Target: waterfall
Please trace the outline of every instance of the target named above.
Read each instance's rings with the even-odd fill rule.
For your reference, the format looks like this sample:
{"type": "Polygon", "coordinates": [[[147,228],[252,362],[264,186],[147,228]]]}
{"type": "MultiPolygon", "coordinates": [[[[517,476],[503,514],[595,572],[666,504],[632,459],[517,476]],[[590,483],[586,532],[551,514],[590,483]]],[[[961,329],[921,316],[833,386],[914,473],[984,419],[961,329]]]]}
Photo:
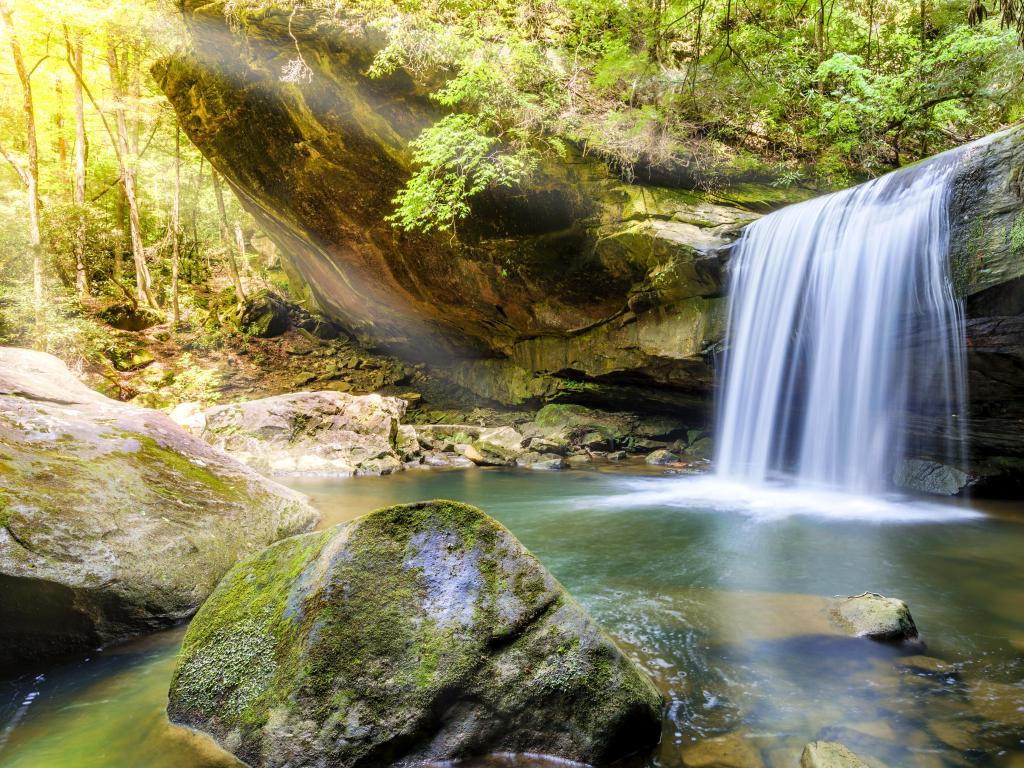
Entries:
{"type": "Polygon", "coordinates": [[[719,476],[758,483],[782,477],[804,485],[825,486],[857,493],[880,493],[890,486],[894,470],[908,454],[954,459],[963,444],[959,418],[965,404],[963,309],[952,288],[948,264],[948,183],[958,157],[956,150],[850,189],[782,209],[748,225],[732,256],[728,335],[718,416],[716,467],[719,476]],[[911,412],[939,428],[909,430],[911,412]]]}

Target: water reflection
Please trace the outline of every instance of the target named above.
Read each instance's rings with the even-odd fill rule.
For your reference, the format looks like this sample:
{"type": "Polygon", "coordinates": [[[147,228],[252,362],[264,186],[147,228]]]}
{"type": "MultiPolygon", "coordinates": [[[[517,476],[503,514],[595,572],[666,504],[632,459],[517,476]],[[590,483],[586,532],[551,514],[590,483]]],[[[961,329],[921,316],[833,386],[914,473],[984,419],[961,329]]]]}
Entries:
{"type": "MultiPolygon", "coordinates": [[[[408,473],[393,477],[295,483],[325,511],[325,525],[349,519],[386,504],[428,498],[453,498],[482,506],[510,528],[647,671],[667,696],[663,746],[647,766],[680,766],[683,761],[757,756],[754,765],[795,766],[804,743],[817,737],[834,737],[889,767],[994,766],[1021,768],[1024,744],[1024,527],[1015,518],[990,516],[869,525],[857,520],[799,515],[756,516],[710,504],[686,508],[658,503],[611,503],[631,496],[637,478],[594,472],[469,471],[408,473]],[[828,597],[870,589],[906,598],[928,645],[924,652],[883,646],[839,636],[824,615],[828,597]]],[[[0,687],[0,764],[7,768],[131,766],[222,768],[237,764],[203,738],[168,725],[163,713],[174,656],[182,635],[180,628],[97,654],[87,661],[31,672],[0,687]]],[[[493,758],[487,766],[543,765],[534,758],[493,758]]],[[[649,491],[677,479],[645,479],[649,491]]]]}

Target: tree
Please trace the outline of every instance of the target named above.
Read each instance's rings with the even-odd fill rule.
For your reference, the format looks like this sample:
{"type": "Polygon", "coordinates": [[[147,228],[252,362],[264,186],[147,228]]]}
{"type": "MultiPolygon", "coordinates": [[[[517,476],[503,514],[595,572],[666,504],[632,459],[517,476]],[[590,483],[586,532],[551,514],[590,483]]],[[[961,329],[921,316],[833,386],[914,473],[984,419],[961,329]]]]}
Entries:
{"type": "Polygon", "coordinates": [[[171,290],[172,322],[176,325],[180,323],[181,319],[179,293],[180,246],[181,235],[180,214],[181,180],[180,175],[181,161],[180,142],[181,134],[180,127],[176,126],[175,135],[174,168],[174,180],[170,229],[172,252],[171,275],[171,290]]]}
{"type": "Polygon", "coordinates": [[[17,173],[25,189],[29,219],[29,245],[32,255],[33,294],[37,315],[41,312],[43,301],[43,257],[41,244],[39,178],[39,157],[35,111],[31,78],[42,59],[30,70],[26,67],[19,38],[14,26],[13,13],[5,0],[0,0],[0,31],[7,33],[12,58],[22,92],[22,107],[27,159],[24,164],[16,160],[6,146],[0,143],[0,152],[17,173]]]}
{"type": "Polygon", "coordinates": [[[231,279],[239,302],[245,301],[246,295],[241,280],[235,256],[234,250],[229,233],[229,228],[220,175],[213,169],[211,175],[219,218],[220,236],[231,279]]]}
{"type": "Polygon", "coordinates": [[[110,84],[114,102],[117,150],[122,186],[127,204],[131,245],[135,268],[137,292],[139,301],[146,301],[153,309],[159,306],[154,294],[149,270],[146,262],[145,251],[141,233],[141,222],[136,189],[136,171],[126,116],[126,107],[115,39],[108,31],[106,54],[110,77],[110,84]]]}
{"type": "MultiPolygon", "coordinates": [[[[84,95],[81,81],[76,77],[74,81],[75,127],[73,186],[73,199],[78,210],[78,224],[75,241],[76,288],[80,296],[88,296],[90,288],[86,259],[86,222],[85,218],[87,165],[88,159],[88,141],[85,122],[84,95]]],[[[82,35],[79,31],[73,42],[69,34],[65,35],[68,57],[73,63],[74,71],[81,72],[84,67],[84,45],[82,35]]]]}

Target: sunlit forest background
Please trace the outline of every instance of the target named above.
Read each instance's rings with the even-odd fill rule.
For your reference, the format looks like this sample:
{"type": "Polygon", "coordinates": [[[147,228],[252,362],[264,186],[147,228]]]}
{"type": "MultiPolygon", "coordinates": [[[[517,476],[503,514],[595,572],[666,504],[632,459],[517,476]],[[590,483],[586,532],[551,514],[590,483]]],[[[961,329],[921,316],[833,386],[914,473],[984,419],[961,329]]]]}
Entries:
{"type": "MultiPolygon", "coordinates": [[[[394,227],[451,230],[468,211],[466,200],[482,188],[525,180],[545,153],[563,154],[570,145],[603,158],[621,175],[658,180],[659,169],[687,168],[698,184],[711,185],[730,171],[765,168],[777,185],[832,190],[984,135],[1023,117],[1024,59],[1019,46],[1024,18],[1020,0],[687,0],[387,1],[289,2],[295,13],[327,10],[338,25],[359,25],[386,40],[370,74],[384,76],[401,67],[420,80],[449,114],[422,134],[413,147],[416,171],[395,200],[394,227]]],[[[248,332],[238,313],[247,296],[289,289],[278,255],[217,174],[188,141],[154,79],[154,65],[182,41],[178,10],[170,1],[0,0],[0,155],[0,344],[39,347],[108,378],[114,395],[130,399],[148,386],[120,387],[117,372],[132,362],[117,333],[148,326],[185,352],[215,348],[248,332]]],[[[176,398],[203,397],[203,369],[181,365],[178,370],[154,369],[152,387],[172,387],[176,398]]],[[[297,43],[295,59],[281,71],[282,87],[302,88],[311,73],[297,43]]],[[[244,26],[263,12],[262,3],[234,0],[224,7],[233,25],[244,26]]]]}

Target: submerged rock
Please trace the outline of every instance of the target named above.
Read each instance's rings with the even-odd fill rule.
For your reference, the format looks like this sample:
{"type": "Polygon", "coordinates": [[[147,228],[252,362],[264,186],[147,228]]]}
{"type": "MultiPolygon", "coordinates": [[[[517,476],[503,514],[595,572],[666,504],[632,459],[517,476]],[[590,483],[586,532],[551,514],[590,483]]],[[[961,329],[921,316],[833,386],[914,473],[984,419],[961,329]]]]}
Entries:
{"type": "Polygon", "coordinates": [[[835,742],[817,741],[808,744],[804,749],[800,761],[800,768],[869,768],[869,766],[854,753],[842,744],[835,742]]]}
{"type": "Polygon", "coordinates": [[[735,734],[701,739],[695,744],[683,750],[681,755],[682,763],[685,768],[764,768],[764,762],[759,752],[747,740],[735,734]]]}
{"type": "Polygon", "coordinates": [[[539,753],[599,765],[657,744],[660,733],[660,697],[652,685],[590,619],[536,559],[506,529],[478,509],[446,500],[390,507],[329,530],[282,541],[237,566],[224,579],[189,627],[171,685],[168,710],[172,721],[211,733],[224,747],[253,766],[304,765],[315,754],[319,765],[369,766],[422,764],[496,752],[539,753]]]}
{"type": "Polygon", "coordinates": [[[313,525],[317,516],[304,497],[265,479],[179,428],[165,414],[112,401],[82,385],[58,358],[28,350],[0,349],[0,595],[0,667],[87,648],[170,625],[192,614],[238,558],[313,525]]]}
{"type": "Polygon", "coordinates": [[[301,392],[210,408],[200,415],[183,408],[174,412],[181,424],[198,436],[259,471],[274,474],[318,474],[348,476],[355,474],[387,474],[401,470],[404,464],[416,451],[415,440],[400,430],[400,419],[405,415],[406,403],[399,398],[376,395],[357,396],[335,391],[301,392]]]}
{"type": "Polygon", "coordinates": [[[670,451],[663,449],[658,449],[647,455],[645,459],[646,463],[653,465],[669,465],[679,463],[680,457],[670,451]]]}
{"type": "Polygon", "coordinates": [[[837,626],[857,637],[866,637],[878,641],[895,642],[918,639],[918,631],[906,603],[900,599],[886,597],[875,593],[865,592],[863,594],[834,600],[830,608],[830,617],[837,626]]]}

